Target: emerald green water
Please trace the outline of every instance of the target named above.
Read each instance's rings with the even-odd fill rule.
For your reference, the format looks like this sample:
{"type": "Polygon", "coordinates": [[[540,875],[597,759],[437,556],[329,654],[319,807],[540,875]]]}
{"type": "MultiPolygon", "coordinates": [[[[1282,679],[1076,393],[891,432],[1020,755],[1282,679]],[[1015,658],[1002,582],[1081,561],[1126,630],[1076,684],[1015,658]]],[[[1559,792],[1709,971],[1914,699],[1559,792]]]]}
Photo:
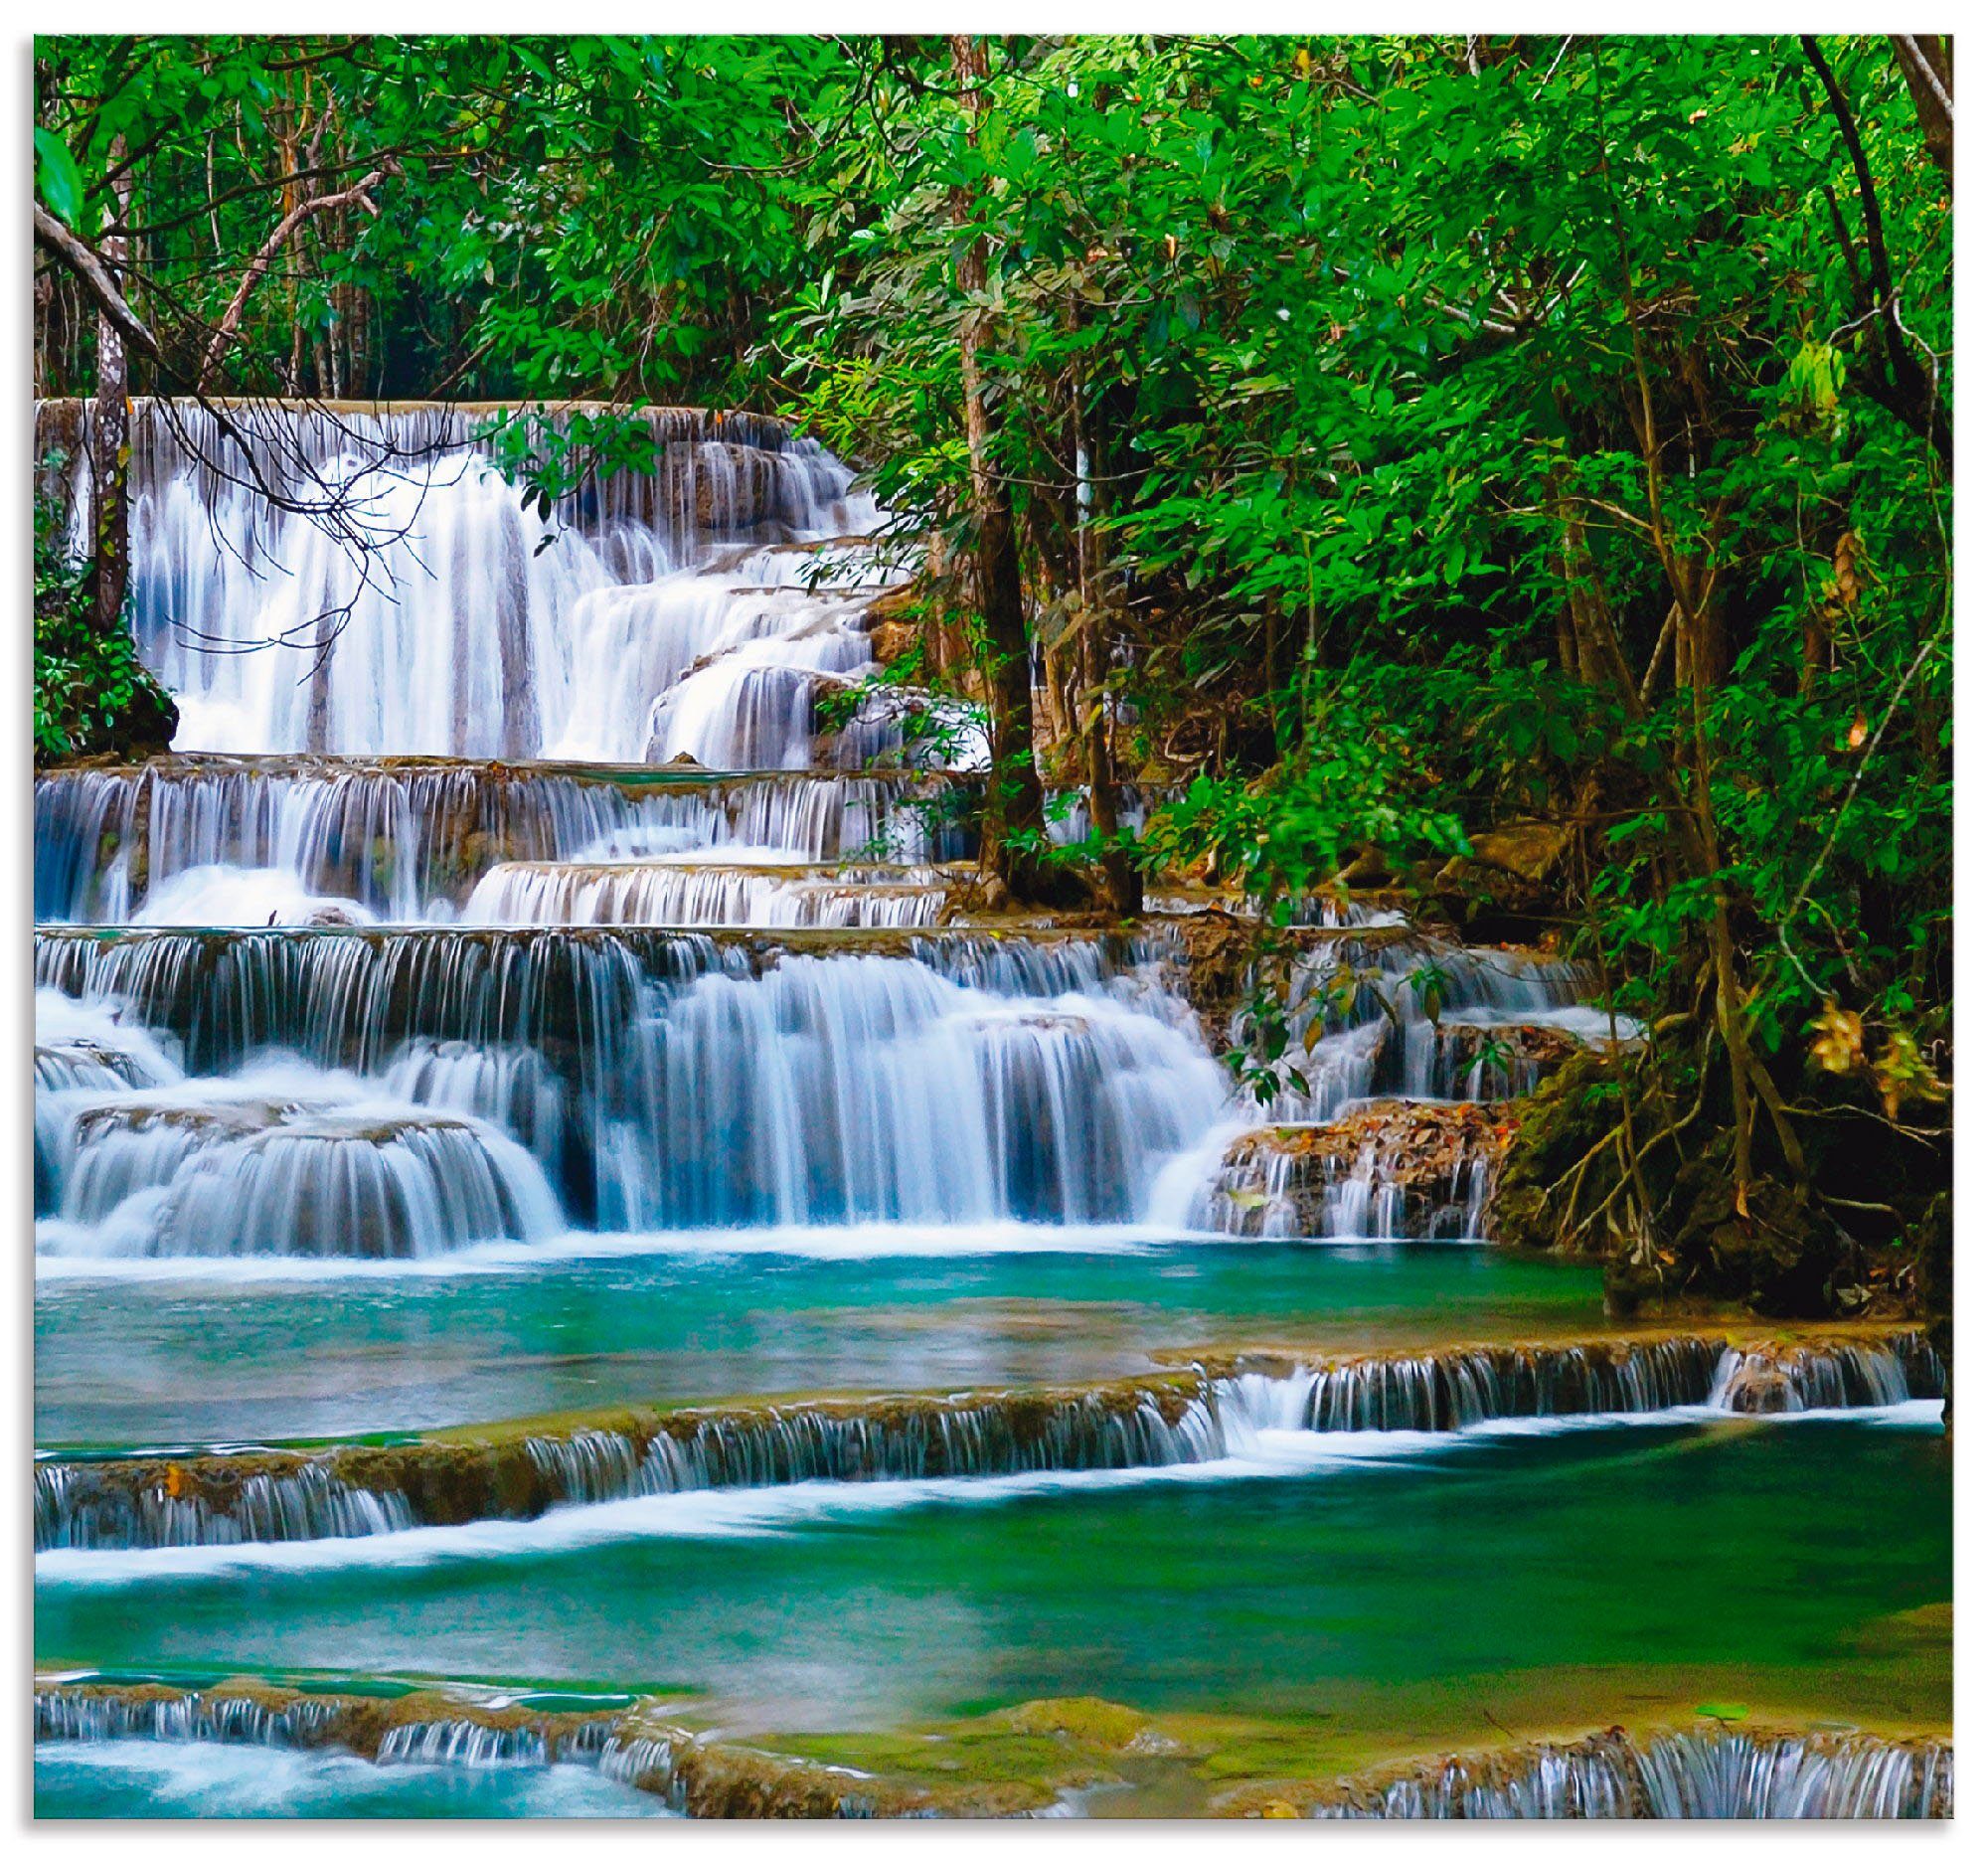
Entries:
{"type": "Polygon", "coordinates": [[[682,1495],[643,1503],[665,1535],[580,1543],[547,1526],[476,1526],[447,1548],[483,1555],[365,1564],[346,1546],[265,1547],[209,1558],[204,1575],[159,1575],[200,1553],[54,1554],[38,1582],[38,1660],[173,1673],[322,1668],[681,1690],[699,1715],[765,1733],[873,1730],[1035,1697],[1094,1695],[1153,1711],[1321,1717],[1368,1735],[1457,1732],[1483,1712],[1582,1725],[1717,1701],[1797,1712],[1816,1721],[1942,1723],[1950,1715],[1944,1617],[1917,1612],[1951,1601],[1950,1456],[1937,1429],[1905,1422],[1789,1420],[1576,1428],[1452,1441],[1370,1464],[1254,1478],[1188,1473],[1141,1483],[1103,1474],[1029,1497],[982,1487],[806,1487],[773,1494],[682,1495]]]}
{"type": "Polygon", "coordinates": [[[554,1263],[426,1270],[223,1267],[162,1273],[157,1266],[44,1275],[36,1291],[36,1438],[39,1445],[214,1442],[427,1429],[637,1401],[690,1401],[812,1390],[924,1388],[1082,1381],[1149,1369],[1155,1349],[1232,1343],[1433,1344],[1592,1330],[1600,1293],[1595,1268],[1479,1247],[1160,1241],[1089,1252],[1036,1248],[977,1254],[849,1255],[681,1251],[564,1258],[554,1263]]]}

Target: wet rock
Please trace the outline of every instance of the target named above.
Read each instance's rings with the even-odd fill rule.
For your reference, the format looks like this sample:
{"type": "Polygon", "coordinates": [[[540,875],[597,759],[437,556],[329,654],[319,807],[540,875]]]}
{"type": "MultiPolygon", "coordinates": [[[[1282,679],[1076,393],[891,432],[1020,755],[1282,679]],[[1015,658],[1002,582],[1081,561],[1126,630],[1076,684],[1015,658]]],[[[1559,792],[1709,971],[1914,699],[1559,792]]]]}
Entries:
{"type": "Polygon", "coordinates": [[[889,668],[914,652],[920,643],[922,610],[929,594],[916,581],[889,590],[869,601],[862,614],[862,626],[869,636],[873,657],[879,666],[889,668]]]}
{"type": "Polygon", "coordinates": [[[1280,1236],[1468,1237],[1475,1234],[1489,1169],[1502,1151],[1510,1123],[1500,1110],[1485,1104],[1385,1100],[1361,1106],[1328,1123],[1272,1126],[1246,1132],[1231,1145],[1206,1207],[1213,1225],[1233,1234],[1280,1236]]]}
{"type": "Polygon", "coordinates": [[[696,446],[694,516],[700,528],[726,531],[753,527],[776,517],[779,511],[779,472],[776,457],[766,450],[732,442],[710,441],[696,446]]]}
{"type": "Polygon", "coordinates": [[[1772,1356],[1752,1355],[1743,1361],[1726,1386],[1726,1407],[1742,1414],[1777,1414],[1799,1409],[1801,1404],[1789,1372],[1772,1356]]]}
{"type": "Polygon", "coordinates": [[[1731,1178],[1715,1163],[1703,1160],[1680,1177],[1678,1197],[1690,1205],[1677,1236],[1678,1264],[1685,1278],[1699,1291],[1738,1298],[1758,1312],[1820,1318],[1840,1310],[1835,1288],[1852,1280],[1855,1270],[1855,1247],[1820,1210],[1774,1179],[1758,1181],[1749,1195],[1745,1215],[1740,1214],[1731,1178]]]}

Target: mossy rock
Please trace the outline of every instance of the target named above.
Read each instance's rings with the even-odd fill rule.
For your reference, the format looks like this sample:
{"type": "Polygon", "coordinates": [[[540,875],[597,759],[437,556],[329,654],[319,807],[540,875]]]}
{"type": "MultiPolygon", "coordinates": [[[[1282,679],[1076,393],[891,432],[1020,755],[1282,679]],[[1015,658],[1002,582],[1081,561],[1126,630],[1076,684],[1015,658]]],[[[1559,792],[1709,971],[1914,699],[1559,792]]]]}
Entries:
{"type": "MultiPolygon", "coordinates": [[[[1525,1247],[1554,1248],[1562,1241],[1568,1175],[1620,1121],[1619,1086],[1607,1057],[1583,1049],[1569,1056],[1534,1092],[1516,1104],[1513,1124],[1492,1201],[1493,1230],[1498,1239],[1525,1247]]],[[[1589,1245],[1598,1250],[1604,1234],[1589,1245]]]]}

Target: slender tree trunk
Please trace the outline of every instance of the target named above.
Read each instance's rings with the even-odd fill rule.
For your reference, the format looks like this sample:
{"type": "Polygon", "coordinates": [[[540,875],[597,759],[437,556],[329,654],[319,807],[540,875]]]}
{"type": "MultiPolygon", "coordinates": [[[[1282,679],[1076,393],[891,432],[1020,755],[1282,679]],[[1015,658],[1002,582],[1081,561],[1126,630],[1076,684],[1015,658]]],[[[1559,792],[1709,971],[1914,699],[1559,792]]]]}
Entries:
{"type": "MultiPolygon", "coordinates": [[[[1083,421],[1080,382],[1075,382],[1072,397],[1073,445],[1077,486],[1077,557],[1079,602],[1079,674],[1083,692],[1080,699],[1090,825],[1098,840],[1109,845],[1119,829],[1114,771],[1108,728],[1107,654],[1103,629],[1106,604],[1099,582],[1094,473],[1083,421]]],[[[1123,849],[1107,846],[1100,856],[1100,869],[1109,911],[1121,918],[1141,914],[1143,903],[1140,875],[1123,849]]]]}
{"type": "MultiPolygon", "coordinates": [[[[981,845],[981,870],[1020,899],[1044,898],[1050,885],[1039,858],[1014,843],[1018,832],[1043,832],[1043,791],[1034,756],[1030,652],[1011,500],[992,465],[995,430],[981,359],[990,339],[983,311],[970,302],[962,316],[960,336],[962,386],[970,470],[982,651],[988,704],[991,759],[981,845]]],[[[951,59],[972,140],[977,138],[988,70],[984,43],[971,35],[950,36],[951,59]]],[[[963,245],[955,264],[961,292],[978,296],[988,282],[985,239],[977,236],[963,245]]],[[[970,225],[972,199],[960,188],[951,201],[955,226],[970,225]]]]}
{"type": "Polygon", "coordinates": [[[1953,170],[1953,98],[1952,38],[1943,35],[1891,35],[1895,56],[1912,100],[1929,156],[1951,182],[1953,170]]]}
{"type": "MultiPolygon", "coordinates": [[[[89,449],[94,516],[93,527],[94,622],[99,634],[109,636],[122,622],[129,569],[128,484],[129,452],[129,358],[122,331],[106,312],[97,316],[97,385],[89,449]]],[[[125,288],[130,246],[124,228],[128,221],[131,192],[128,176],[115,181],[105,212],[105,233],[100,243],[101,259],[113,282],[125,288]]],[[[121,136],[112,143],[109,159],[113,168],[123,160],[124,145],[121,136]]]]}

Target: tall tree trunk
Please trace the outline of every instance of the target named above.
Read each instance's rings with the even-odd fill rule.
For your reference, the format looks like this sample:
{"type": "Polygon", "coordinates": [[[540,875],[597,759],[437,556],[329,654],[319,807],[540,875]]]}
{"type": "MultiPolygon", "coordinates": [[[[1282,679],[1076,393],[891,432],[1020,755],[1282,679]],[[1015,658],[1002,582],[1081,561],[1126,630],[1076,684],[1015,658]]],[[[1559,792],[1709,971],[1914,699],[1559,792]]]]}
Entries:
{"type": "MultiPolygon", "coordinates": [[[[94,623],[99,634],[110,636],[122,622],[128,577],[129,356],[121,329],[107,313],[99,311],[97,322],[97,386],[88,451],[93,501],[94,623]]],[[[112,196],[105,208],[105,232],[99,248],[103,263],[114,284],[124,288],[129,255],[128,225],[131,190],[127,175],[112,182],[112,196]]],[[[124,145],[120,136],[112,144],[108,160],[113,169],[123,161],[124,145]]]]}
{"type": "MultiPolygon", "coordinates": [[[[1071,403],[1077,511],[1076,548],[1079,598],[1079,672],[1083,693],[1080,699],[1090,825],[1098,839],[1108,845],[1119,831],[1114,774],[1108,728],[1107,653],[1103,632],[1105,603],[1099,579],[1094,474],[1082,415],[1081,381],[1074,383],[1071,403]]],[[[1123,848],[1107,847],[1099,857],[1107,906],[1119,918],[1141,914],[1143,902],[1140,875],[1123,848]]]]}
{"type": "MultiPolygon", "coordinates": [[[[1016,845],[1017,833],[1043,831],[1043,791],[1034,756],[1030,654],[1012,507],[1008,493],[995,474],[992,458],[995,431],[981,360],[990,338],[983,309],[970,302],[961,317],[961,371],[976,546],[977,589],[989,722],[991,760],[982,830],[981,869],[1019,899],[1049,899],[1053,882],[1038,856],[1016,845]]],[[[950,35],[951,59],[971,141],[977,141],[988,72],[985,44],[970,34],[950,35]]],[[[964,244],[956,260],[956,279],[963,294],[978,296],[987,286],[986,241],[978,235],[964,244]]],[[[952,210],[956,227],[972,223],[972,199],[964,188],[953,191],[952,210]]]]}
{"type": "Polygon", "coordinates": [[[1953,97],[1952,39],[1944,35],[1891,35],[1895,56],[1913,102],[1928,155],[1949,181],[1953,174],[1953,97]]]}

